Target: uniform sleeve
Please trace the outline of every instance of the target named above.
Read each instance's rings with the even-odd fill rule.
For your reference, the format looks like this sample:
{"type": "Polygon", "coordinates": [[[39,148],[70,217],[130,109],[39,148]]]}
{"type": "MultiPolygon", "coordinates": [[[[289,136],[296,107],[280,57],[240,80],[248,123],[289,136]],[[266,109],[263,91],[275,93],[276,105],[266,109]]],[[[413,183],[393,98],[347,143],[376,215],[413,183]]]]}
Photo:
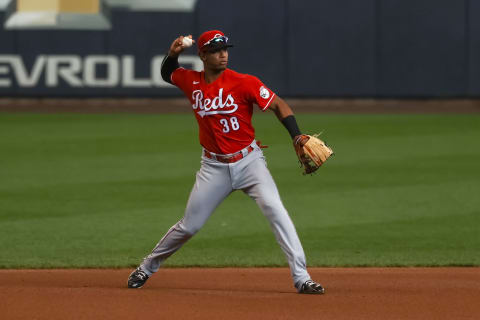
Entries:
{"type": "Polygon", "coordinates": [[[263,84],[257,77],[251,76],[248,82],[249,83],[248,88],[250,98],[253,100],[252,102],[256,103],[263,112],[269,107],[276,94],[263,84]]]}
{"type": "Polygon", "coordinates": [[[184,68],[180,67],[173,71],[170,77],[171,77],[171,83],[176,86],[182,90],[184,90],[188,81],[188,70],[184,68]]]}

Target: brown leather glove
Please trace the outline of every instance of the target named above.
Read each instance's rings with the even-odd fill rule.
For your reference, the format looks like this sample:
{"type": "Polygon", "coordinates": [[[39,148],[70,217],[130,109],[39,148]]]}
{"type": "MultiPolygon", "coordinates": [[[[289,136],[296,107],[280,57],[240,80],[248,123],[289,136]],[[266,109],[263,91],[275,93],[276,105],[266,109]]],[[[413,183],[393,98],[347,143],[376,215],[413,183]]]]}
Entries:
{"type": "Polygon", "coordinates": [[[301,164],[304,169],[304,174],[310,174],[314,172],[333,154],[333,150],[327,146],[325,142],[317,138],[319,136],[317,135],[310,136],[312,135],[301,134],[294,137],[293,142],[294,147],[298,158],[301,164]]]}

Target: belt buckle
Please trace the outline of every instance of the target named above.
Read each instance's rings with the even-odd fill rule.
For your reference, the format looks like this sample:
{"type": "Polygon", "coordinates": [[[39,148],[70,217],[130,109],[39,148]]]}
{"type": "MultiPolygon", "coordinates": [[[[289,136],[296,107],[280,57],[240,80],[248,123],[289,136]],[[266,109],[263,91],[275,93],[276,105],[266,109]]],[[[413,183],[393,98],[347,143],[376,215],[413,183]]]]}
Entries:
{"type": "Polygon", "coordinates": [[[221,157],[224,162],[229,163],[233,163],[241,159],[242,158],[238,158],[239,155],[243,155],[240,153],[236,153],[231,155],[226,155],[221,157]]]}
{"type": "Polygon", "coordinates": [[[255,149],[249,145],[245,148],[236,153],[235,153],[231,155],[220,155],[214,154],[205,149],[206,156],[217,161],[223,162],[226,163],[232,163],[240,160],[244,158],[251,152],[255,149]],[[242,156],[239,159],[238,156],[242,156]]]}
{"type": "Polygon", "coordinates": [[[229,160],[233,158],[233,156],[220,156],[221,160],[222,159],[221,161],[228,163],[232,162],[229,160]]]}

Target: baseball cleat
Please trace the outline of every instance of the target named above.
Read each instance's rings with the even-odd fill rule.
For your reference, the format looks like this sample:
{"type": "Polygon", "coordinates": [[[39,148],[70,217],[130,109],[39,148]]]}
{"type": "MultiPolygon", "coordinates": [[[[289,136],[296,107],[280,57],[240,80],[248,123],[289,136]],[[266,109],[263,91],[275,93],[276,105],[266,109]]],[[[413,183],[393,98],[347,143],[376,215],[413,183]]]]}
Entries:
{"type": "Polygon", "coordinates": [[[145,283],[148,280],[149,276],[139,267],[131,273],[128,279],[128,288],[141,288],[145,283]]]}
{"type": "Polygon", "coordinates": [[[302,294],[324,294],[325,292],[324,288],[319,284],[311,280],[307,280],[306,282],[302,284],[301,288],[299,289],[299,293],[302,294]]]}

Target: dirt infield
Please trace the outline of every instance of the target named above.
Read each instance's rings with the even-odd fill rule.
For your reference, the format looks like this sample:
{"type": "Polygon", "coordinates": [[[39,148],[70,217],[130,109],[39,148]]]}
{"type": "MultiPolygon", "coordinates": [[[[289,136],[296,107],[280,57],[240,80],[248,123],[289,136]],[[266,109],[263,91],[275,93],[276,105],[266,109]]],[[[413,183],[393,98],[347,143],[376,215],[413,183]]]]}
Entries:
{"type": "MultiPolygon", "coordinates": [[[[174,113],[192,112],[187,99],[183,98],[148,99],[147,98],[137,99],[126,98],[122,99],[101,98],[77,99],[47,99],[18,98],[14,99],[0,98],[0,112],[23,112],[56,113],[68,112],[81,113],[174,113]]],[[[475,113],[480,112],[480,99],[285,99],[295,112],[364,113],[475,113]]]]}
{"type": "Polygon", "coordinates": [[[151,278],[143,289],[126,289],[126,280],[131,270],[86,269],[82,270],[0,270],[0,319],[250,319],[479,319],[480,312],[480,268],[310,268],[311,276],[322,282],[326,289],[326,295],[298,295],[291,285],[287,268],[208,269],[163,269],[151,278]]]}

